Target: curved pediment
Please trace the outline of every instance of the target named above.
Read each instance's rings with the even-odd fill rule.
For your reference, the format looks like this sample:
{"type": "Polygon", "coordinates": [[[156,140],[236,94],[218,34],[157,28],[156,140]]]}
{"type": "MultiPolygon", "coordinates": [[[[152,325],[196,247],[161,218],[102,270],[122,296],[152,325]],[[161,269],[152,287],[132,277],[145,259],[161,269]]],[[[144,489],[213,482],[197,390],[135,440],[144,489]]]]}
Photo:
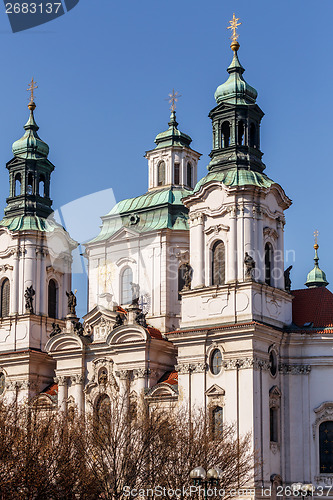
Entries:
{"type": "Polygon", "coordinates": [[[178,393],[176,389],[168,384],[162,382],[162,383],[158,384],[152,388],[149,392],[147,396],[152,398],[157,397],[155,398],[161,397],[165,397],[163,398],[170,397],[177,397],[178,393]]]}
{"type": "Polygon", "coordinates": [[[58,351],[77,350],[82,350],[84,346],[82,339],[78,336],[74,334],[66,334],[60,333],[49,339],[45,346],[45,350],[49,353],[60,352],[58,351]]]}
{"type": "Polygon", "coordinates": [[[143,342],[147,341],[148,336],[146,330],[142,327],[134,325],[128,325],[124,326],[121,326],[114,329],[108,336],[106,340],[107,344],[117,344],[128,343],[143,342]]]}

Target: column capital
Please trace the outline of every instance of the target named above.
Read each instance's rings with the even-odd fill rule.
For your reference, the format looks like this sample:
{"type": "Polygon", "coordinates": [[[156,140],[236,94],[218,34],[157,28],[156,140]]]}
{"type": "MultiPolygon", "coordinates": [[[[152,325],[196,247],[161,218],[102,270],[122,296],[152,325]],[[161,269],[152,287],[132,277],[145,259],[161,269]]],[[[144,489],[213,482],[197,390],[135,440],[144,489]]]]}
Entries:
{"type": "Polygon", "coordinates": [[[54,382],[60,386],[58,387],[67,385],[67,381],[68,377],[67,376],[63,376],[59,375],[59,376],[54,377],[54,382]]]}

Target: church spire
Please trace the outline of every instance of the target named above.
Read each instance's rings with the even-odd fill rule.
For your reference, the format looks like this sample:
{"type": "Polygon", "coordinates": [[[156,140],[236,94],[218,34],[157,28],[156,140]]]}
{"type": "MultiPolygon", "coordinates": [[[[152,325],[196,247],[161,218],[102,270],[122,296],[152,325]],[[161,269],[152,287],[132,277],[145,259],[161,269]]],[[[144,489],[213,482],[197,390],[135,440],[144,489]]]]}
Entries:
{"type": "Polygon", "coordinates": [[[309,272],[307,276],[307,280],[305,284],[307,287],[312,288],[326,286],[329,284],[326,279],[325,273],[319,267],[318,261],[319,263],[318,250],[319,247],[318,242],[318,232],[317,229],[314,233],[315,238],[315,242],[314,246],[315,254],[314,260],[315,264],[314,268],[309,272]]]}
{"type": "Polygon", "coordinates": [[[12,149],[14,157],[8,162],[6,166],[9,171],[10,191],[5,210],[5,218],[16,216],[34,215],[39,217],[46,218],[52,213],[52,201],[50,198],[50,176],[54,167],[47,157],[49,152],[49,148],[47,144],[40,139],[37,132],[39,128],[34,117],[34,111],[36,107],[34,100],[34,91],[37,87],[36,82],[32,79],[27,90],[30,92],[30,98],[28,106],[29,112],[29,116],[28,120],[24,126],[25,132],[23,137],[13,143],[12,149]]]}
{"type": "Polygon", "coordinates": [[[245,70],[239,61],[238,54],[239,47],[237,27],[242,23],[238,23],[239,19],[234,16],[228,29],[232,29],[232,38],[231,48],[233,52],[233,59],[227,70],[229,76],[226,82],[218,86],[214,95],[217,105],[209,114],[213,125],[213,148],[210,154],[211,161],[208,167],[209,171],[226,170],[236,168],[262,172],[265,166],[261,160],[262,156],[260,149],[260,123],[264,114],[256,103],[257,91],[244,80],[243,75],[245,70]]]}

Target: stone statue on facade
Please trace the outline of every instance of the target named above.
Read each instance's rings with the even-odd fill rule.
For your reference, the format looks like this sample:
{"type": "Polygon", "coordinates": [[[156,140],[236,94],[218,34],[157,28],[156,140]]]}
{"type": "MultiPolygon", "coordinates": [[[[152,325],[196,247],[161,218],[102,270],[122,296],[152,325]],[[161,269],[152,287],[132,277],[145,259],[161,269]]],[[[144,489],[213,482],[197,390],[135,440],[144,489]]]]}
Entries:
{"type": "Polygon", "coordinates": [[[291,282],[290,273],[293,266],[291,264],[284,272],[284,276],[285,290],[289,292],[291,291],[291,282]]]}
{"type": "Polygon", "coordinates": [[[124,323],[124,319],[122,314],[121,313],[117,313],[114,325],[113,324],[113,329],[117,328],[118,326],[122,326],[124,323]]]}
{"type": "Polygon", "coordinates": [[[248,279],[252,279],[254,278],[253,273],[254,275],[255,264],[256,266],[254,259],[247,253],[249,252],[245,252],[244,264],[245,266],[245,277],[248,279]]]}
{"type": "Polygon", "coordinates": [[[50,338],[56,335],[61,333],[62,331],[58,323],[53,322],[52,325],[52,330],[50,334],[50,338]]]}
{"type": "Polygon", "coordinates": [[[84,328],[81,322],[79,321],[72,321],[74,332],[76,335],[80,336],[84,336],[84,328]]]}
{"type": "Polygon", "coordinates": [[[140,293],[140,285],[132,282],[129,284],[131,285],[132,297],[132,305],[138,305],[140,293]]]}
{"type": "Polygon", "coordinates": [[[192,269],[189,263],[187,261],[184,265],[183,277],[184,281],[184,286],[182,290],[186,291],[191,289],[192,275],[192,269]]]}
{"type": "Polygon", "coordinates": [[[68,302],[69,314],[72,316],[76,316],[76,310],[77,300],[75,295],[76,294],[71,291],[69,292],[66,291],[67,299],[68,297],[68,302]]]}
{"type": "Polygon", "coordinates": [[[135,321],[138,325],[143,327],[146,328],[148,327],[148,325],[146,321],[146,314],[144,313],[141,310],[136,313],[135,321]]]}
{"type": "Polygon", "coordinates": [[[26,288],[24,295],[25,299],[25,306],[26,312],[33,314],[33,298],[35,295],[35,291],[32,286],[26,288]]]}

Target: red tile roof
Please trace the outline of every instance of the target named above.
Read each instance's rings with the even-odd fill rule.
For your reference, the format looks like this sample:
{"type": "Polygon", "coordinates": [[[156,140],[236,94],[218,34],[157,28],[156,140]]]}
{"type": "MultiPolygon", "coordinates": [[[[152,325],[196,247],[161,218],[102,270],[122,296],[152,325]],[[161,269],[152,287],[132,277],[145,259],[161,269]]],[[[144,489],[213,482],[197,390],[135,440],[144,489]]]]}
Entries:
{"type": "Polygon", "coordinates": [[[157,339],[163,340],[162,334],[161,333],[158,329],[151,327],[147,327],[147,329],[151,337],[157,339]]]}
{"type": "Polygon", "coordinates": [[[42,394],[47,394],[51,396],[54,396],[58,394],[58,384],[54,383],[52,383],[44,389],[41,393],[42,394]]]}
{"type": "Polygon", "coordinates": [[[318,288],[312,288],[296,290],[291,292],[294,297],[292,304],[292,313],[293,323],[302,328],[305,324],[314,323],[306,326],[316,328],[324,328],[333,327],[333,294],[325,287],[320,287],[318,288]]]}
{"type": "Polygon", "coordinates": [[[168,371],[161,377],[157,383],[166,383],[170,385],[177,385],[178,383],[178,372],[174,371],[168,371]]]}

